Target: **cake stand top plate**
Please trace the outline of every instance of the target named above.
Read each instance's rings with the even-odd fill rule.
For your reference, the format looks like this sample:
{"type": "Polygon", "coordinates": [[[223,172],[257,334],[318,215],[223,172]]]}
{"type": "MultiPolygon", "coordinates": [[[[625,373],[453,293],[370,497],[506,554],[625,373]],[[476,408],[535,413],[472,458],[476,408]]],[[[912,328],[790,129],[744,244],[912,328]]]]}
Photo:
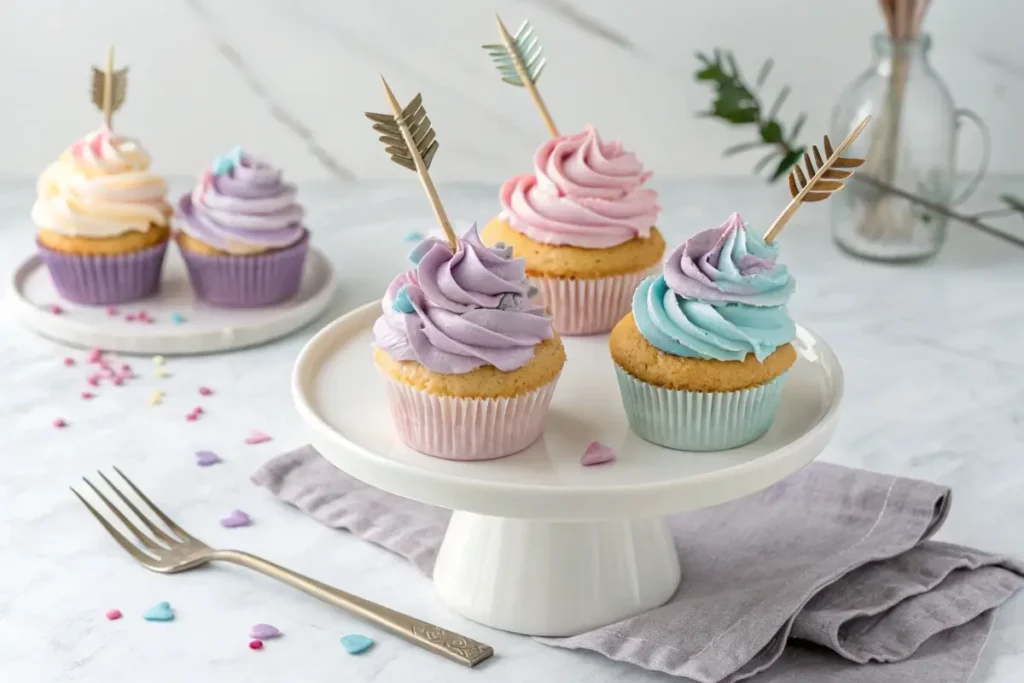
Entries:
{"type": "Polygon", "coordinates": [[[719,504],[765,488],[805,466],[819,454],[832,435],[843,390],[843,372],[830,347],[802,326],[794,343],[800,355],[790,374],[774,426],[764,437],[744,447],[718,453],[694,453],[674,451],[648,443],[631,432],[622,407],[606,335],[564,339],[568,358],[555,394],[543,437],[525,451],[505,458],[483,462],[452,462],[423,455],[404,446],[394,434],[383,381],[371,360],[372,324],[381,311],[377,301],[340,317],[317,334],[302,351],[293,370],[292,389],[298,411],[311,430],[312,444],[336,466],[366,483],[404,497],[437,506],[495,516],[573,521],[651,517],[719,504]],[[578,461],[589,443],[598,440],[618,450],[617,462],[585,468],[578,461]]]}

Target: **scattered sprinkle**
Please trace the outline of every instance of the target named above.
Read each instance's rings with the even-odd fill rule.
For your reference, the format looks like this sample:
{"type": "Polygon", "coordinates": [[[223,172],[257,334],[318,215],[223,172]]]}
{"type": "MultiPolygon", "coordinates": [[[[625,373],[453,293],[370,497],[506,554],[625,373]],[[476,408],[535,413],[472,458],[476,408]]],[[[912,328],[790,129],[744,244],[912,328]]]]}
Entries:
{"type": "Polygon", "coordinates": [[[171,621],[176,617],[173,609],[168,601],[163,601],[158,603],[144,612],[143,618],[148,621],[160,621],[162,622],[171,621]]]}
{"type": "Polygon", "coordinates": [[[112,383],[116,386],[122,386],[124,383],[124,378],[120,376],[117,376],[112,378],[112,383]]]}
{"type": "Polygon", "coordinates": [[[84,400],[89,400],[95,397],[95,394],[94,394],[90,392],[86,391],[81,393],[81,398],[84,400]]]}
{"type": "Polygon", "coordinates": [[[105,614],[105,617],[109,620],[115,620],[119,619],[123,616],[121,611],[117,608],[108,610],[105,614]]]}
{"type": "Polygon", "coordinates": [[[125,320],[128,322],[134,322],[137,318],[136,314],[132,314],[130,313],[126,315],[125,316],[125,320]]]}
{"type": "Polygon", "coordinates": [[[185,322],[186,320],[181,314],[177,313],[171,313],[170,318],[171,322],[177,325],[185,322]]]}
{"type": "Polygon", "coordinates": [[[221,525],[227,528],[233,528],[249,526],[252,522],[251,518],[244,512],[237,509],[233,511],[226,517],[220,520],[221,525]]]}
{"type": "Polygon", "coordinates": [[[170,373],[165,370],[161,369],[159,370],[158,370],[156,374],[158,378],[165,378],[170,377],[170,373]]]}
{"type": "Polygon", "coordinates": [[[118,311],[115,307],[111,306],[112,307],[107,307],[106,312],[107,315],[112,317],[118,315],[118,311]]]}
{"type": "Polygon", "coordinates": [[[374,643],[373,638],[358,634],[349,634],[341,637],[341,644],[349,654],[356,655],[363,653],[372,647],[374,643]]]}
{"type": "Polygon", "coordinates": [[[121,373],[126,374],[132,374],[132,369],[130,365],[126,364],[122,364],[120,369],[121,373]]]}
{"type": "Polygon", "coordinates": [[[75,365],[75,361],[73,358],[69,357],[65,357],[63,360],[63,364],[70,367],[75,365]]]}
{"type": "MultiPolygon", "coordinates": [[[[207,450],[196,451],[196,462],[199,467],[209,467],[222,461],[214,451],[207,450]]],[[[255,635],[252,637],[261,637],[255,635]]]]}
{"type": "Polygon", "coordinates": [[[87,383],[95,387],[99,385],[101,378],[102,377],[98,374],[90,376],[87,380],[87,383]]]}
{"type": "Polygon", "coordinates": [[[269,624],[261,624],[263,623],[254,625],[249,632],[250,637],[259,640],[266,640],[278,637],[281,635],[279,629],[269,624]]]}
{"type": "Polygon", "coordinates": [[[64,309],[56,304],[50,304],[48,307],[48,311],[53,314],[58,315],[64,313],[64,309]]]}
{"type": "Polygon", "coordinates": [[[188,421],[196,421],[198,417],[198,415],[194,413],[188,413],[184,418],[188,421]]]}
{"type": "Polygon", "coordinates": [[[200,386],[198,391],[200,395],[204,396],[208,396],[213,394],[213,391],[209,388],[204,386],[200,386]]]}
{"type": "Polygon", "coordinates": [[[259,650],[263,648],[263,641],[256,639],[250,641],[248,645],[250,649],[255,650],[259,650]]]}
{"type": "Polygon", "coordinates": [[[423,233],[415,231],[409,231],[403,238],[403,242],[418,242],[424,239],[423,233]]]}
{"type": "Polygon", "coordinates": [[[149,403],[152,406],[160,405],[164,396],[164,391],[157,390],[151,395],[149,403]]]}
{"type": "Polygon", "coordinates": [[[152,361],[153,361],[154,365],[161,366],[165,365],[166,359],[162,356],[158,355],[153,357],[152,361]]]}
{"type": "Polygon", "coordinates": [[[245,440],[245,444],[254,445],[265,443],[271,441],[272,437],[258,430],[252,430],[249,435],[245,440]]]}
{"type": "Polygon", "coordinates": [[[69,424],[62,418],[55,418],[52,423],[55,428],[64,428],[69,424]]]}
{"type": "Polygon", "coordinates": [[[200,406],[196,406],[191,412],[197,415],[202,415],[205,413],[204,409],[200,406]]]}
{"type": "Polygon", "coordinates": [[[598,441],[593,441],[588,446],[580,460],[581,466],[593,466],[607,463],[615,461],[617,456],[616,451],[610,447],[598,441]]]}
{"type": "Polygon", "coordinates": [[[89,363],[100,363],[103,358],[103,351],[98,348],[92,348],[88,353],[87,359],[89,363]]]}

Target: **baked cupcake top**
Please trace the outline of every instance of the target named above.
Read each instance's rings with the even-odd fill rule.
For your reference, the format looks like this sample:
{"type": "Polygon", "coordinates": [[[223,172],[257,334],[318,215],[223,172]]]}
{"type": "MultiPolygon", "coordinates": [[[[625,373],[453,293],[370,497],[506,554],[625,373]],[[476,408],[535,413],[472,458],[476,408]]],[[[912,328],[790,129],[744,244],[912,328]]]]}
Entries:
{"type": "Polygon", "coordinates": [[[39,228],[77,237],[110,238],[133,231],[144,232],[154,225],[166,226],[172,209],[166,201],[167,185],[163,178],[150,172],[150,155],[137,140],[116,134],[104,126],[68,147],[41,175],[37,184],[37,199],[32,209],[32,219],[39,228]]]}
{"type": "Polygon", "coordinates": [[[303,223],[304,209],[296,203],[296,187],[284,182],[281,171],[237,148],[219,158],[201,175],[195,189],[179,198],[178,215],[181,231],[190,237],[222,251],[232,254],[251,254],[289,246],[303,239],[306,233],[303,223]]]}
{"type": "Polygon", "coordinates": [[[535,174],[513,177],[499,191],[503,209],[501,215],[515,230],[538,242],[554,245],[568,245],[585,248],[610,248],[636,238],[647,238],[660,213],[655,190],[643,187],[651,175],[633,153],[626,152],[618,141],[604,142],[591,125],[581,133],[549,139],[539,148],[535,156],[535,174]]]}
{"type": "Polygon", "coordinates": [[[674,355],[727,361],[742,360],[751,353],[761,362],[778,347],[791,341],[795,335],[795,325],[784,307],[796,285],[787,267],[776,262],[778,245],[765,243],[758,234],[748,230],[740,216],[734,213],[722,226],[698,233],[669,255],[662,275],[649,277],[641,283],[634,295],[632,309],[637,327],[646,340],[658,349],[674,355]]]}
{"type": "Polygon", "coordinates": [[[488,364],[506,372],[525,366],[533,357],[535,345],[554,337],[553,325],[541,307],[531,302],[524,259],[511,258],[511,248],[500,244],[491,249],[482,244],[475,223],[459,241],[454,251],[446,241],[429,238],[420,243],[409,256],[416,266],[396,277],[388,288],[382,303],[383,313],[373,326],[374,344],[396,360],[416,361],[431,371],[446,374],[463,374],[488,364]]]}

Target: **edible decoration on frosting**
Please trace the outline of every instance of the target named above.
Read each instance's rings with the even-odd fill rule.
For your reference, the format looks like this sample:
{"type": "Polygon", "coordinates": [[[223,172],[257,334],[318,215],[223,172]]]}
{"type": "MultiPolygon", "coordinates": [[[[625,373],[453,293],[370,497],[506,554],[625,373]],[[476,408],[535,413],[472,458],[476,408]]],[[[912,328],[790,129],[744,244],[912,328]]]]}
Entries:
{"type": "Polygon", "coordinates": [[[208,467],[218,463],[222,462],[221,458],[214,452],[209,450],[196,451],[196,464],[201,467],[208,467]]]}
{"type": "Polygon", "coordinates": [[[594,441],[589,444],[582,457],[580,462],[582,466],[593,466],[615,461],[617,457],[616,451],[612,448],[598,441],[594,441]]]}
{"type": "Polygon", "coordinates": [[[258,430],[251,430],[250,435],[245,438],[244,442],[249,445],[256,445],[268,442],[272,440],[272,437],[258,430]]]}
{"type": "Polygon", "coordinates": [[[538,110],[551,136],[558,137],[559,133],[537,88],[536,83],[548,61],[543,56],[543,48],[528,20],[524,21],[513,38],[497,13],[496,18],[501,44],[484,45],[495,64],[504,82],[514,86],[525,87],[538,110]]]}
{"type": "Polygon", "coordinates": [[[144,612],[143,618],[148,621],[166,622],[174,620],[176,614],[168,601],[162,601],[151,607],[144,612]]]}
{"type": "Polygon", "coordinates": [[[248,514],[240,510],[235,509],[228,516],[220,520],[221,525],[227,528],[235,528],[249,526],[251,525],[252,521],[248,514]]]}
{"type": "Polygon", "coordinates": [[[349,634],[341,637],[341,644],[349,654],[356,655],[363,653],[372,647],[374,643],[373,638],[358,634],[349,634]]]}
{"type": "Polygon", "coordinates": [[[416,268],[401,274],[390,284],[382,304],[383,312],[373,327],[375,344],[396,360],[413,360],[435,372],[460,375],[485,365],[491,365],[503,371],[511,371],[523,366],[533,357],[535,345],[554,336],[552,325],[542,308],[529,300],[524,259],[508,259],[504,250],[489,248],[482,244],[475,223],[454,249],[435,237],[426,240],[413,251],[416,268]],[[409,314],[396,309],[394,302],[402,290],[414,309],[409,314]]]}
{"type": "Polygon", "coordinates": [[[115,71],[114,66],[114,48],[111,44],[107,50],[106,63],[103,71],[93,66],[91,94],[93,103],[103,112],[105,127],[112,128],[112,115],[123,105],[126,94],[128,66],[115,71]]]}
{"type": "Polygon", "coordinates": [[[273,625],[260,623],[251,627],[249,634],[251,638],[262,640],[272,639],[280,636],[281,632],[273,625]]]}
{"type": "Polygon", "coordinates": [[[500,198],[503,208],[501,216],[515,230],[538,242],[557,245],[570,245],[585,248],[611,248],[636,238],[648,238],[660,212],[655,190],[643,187],[651,175],[633,153],[625,152],[618,141],[604,143],[591,125],[581,133],[547,140],[535,154],[535,175],[514,176],[501,187],[500,198]]]}
{"type": "Polygon", "coordinates": [[[166,226],[171,210],[165,199],[167,187],[163,179],[149,172],[150,156],[136,140],[115,134],[108,128],[101,128],[75,143],[42,173],[37,184],[38,197],[32,209],[32,219],[38,227],[72,236],[92,238],[109,238],[133,231],[145,232],[153,225],[166,226]]]}
{"type": "Polygon", "coordinates": [[[408,297],[407,287],[403,286],[396,293],[392,305],[395,310],[402,313],[409,314],[414,313],[415,309],[408,297]]]}
{"type": "Polygon", "coordinates": [[[669,255],[662,275],[644,279],[633,296],[633,315],[639,331],[655,347],[672,355],[740,362],[751,352],[761,362],[776,349],[795,338],[795,326],[784,306],[794,288],[794,282],[786,266],[776,263],[778,246],[768,244],[748,229],[738,214],[733,214],[722,226],[698,233],[669,255]]]}
{"type": "Polygon", "coordinates": [[[210,171],[204,172],[192,192],[181,197],[178,205],[181,230],[190,237],[229,254],[250,254],[287,247],[302,240],[307,233],[303,223],[304,209],[296,203],[296,186],[283,182],[281,171],[237,148],[216,162],[210,171]]]}

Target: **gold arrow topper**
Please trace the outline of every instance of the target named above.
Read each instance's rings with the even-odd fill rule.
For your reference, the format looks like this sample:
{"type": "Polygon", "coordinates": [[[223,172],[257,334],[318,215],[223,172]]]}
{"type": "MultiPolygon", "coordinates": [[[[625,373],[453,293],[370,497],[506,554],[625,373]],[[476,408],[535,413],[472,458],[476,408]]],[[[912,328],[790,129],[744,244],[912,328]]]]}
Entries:
{"type": "Polygon", "coordinates": [[[497,13],[496,20],[502,43],[482,46],[487,50],[499,72],[503,81],[512,85],[526,88],[539,111],[551,137],[557,137],[559,133],[537,88],[536,83],[547,62],[543,54],[543,48],[529,21],[524,21],[513,38],[497,13]]]}
{"type": "Polygon", "coordinates": [[[126,92],[128,66],[116,71],[114,71],[114,46],[108,46],[105,69],[101,70],[95,67],[92,68],[92,86],[91,90],[93,103],[103,112],[105,126],[112,129],[112,116],[124,103],[126,92]]]}
{"type": "Polygon", "coordinates": [[[765,242],[770,243],[774,240],[803,203],[822,201],[844,187],[844,180],[853,175],[854,171],[865,163],[864,159],[841,156],[866,127],[871,118],[867,115],[854,129],[833,151],[829,137],[825,135],[823,144],[825,155],[824,160],[817,146],[813,146],[813,163],[809,153],[804,153],[804,161],[807,171],[806,176],[798,162],[788,176],[789,187],[792,200],[770,226],[764,237],[765,242]]]}
{"type": "Polygon", "coordinates": [[[429,174],[428,169],[439,146],[430,121],[422,104],[422,97],[418,93],[403,110],[383,76],[381,78],[393,115],[367,112],[366,116],[374,122],[373,129],[382,134],[379,139],[385,146],[385,150],[394,162],[417,173],[431,203],[436,219],[443,229],[452,248],[457,249],[457,239],[429,174]]]}

